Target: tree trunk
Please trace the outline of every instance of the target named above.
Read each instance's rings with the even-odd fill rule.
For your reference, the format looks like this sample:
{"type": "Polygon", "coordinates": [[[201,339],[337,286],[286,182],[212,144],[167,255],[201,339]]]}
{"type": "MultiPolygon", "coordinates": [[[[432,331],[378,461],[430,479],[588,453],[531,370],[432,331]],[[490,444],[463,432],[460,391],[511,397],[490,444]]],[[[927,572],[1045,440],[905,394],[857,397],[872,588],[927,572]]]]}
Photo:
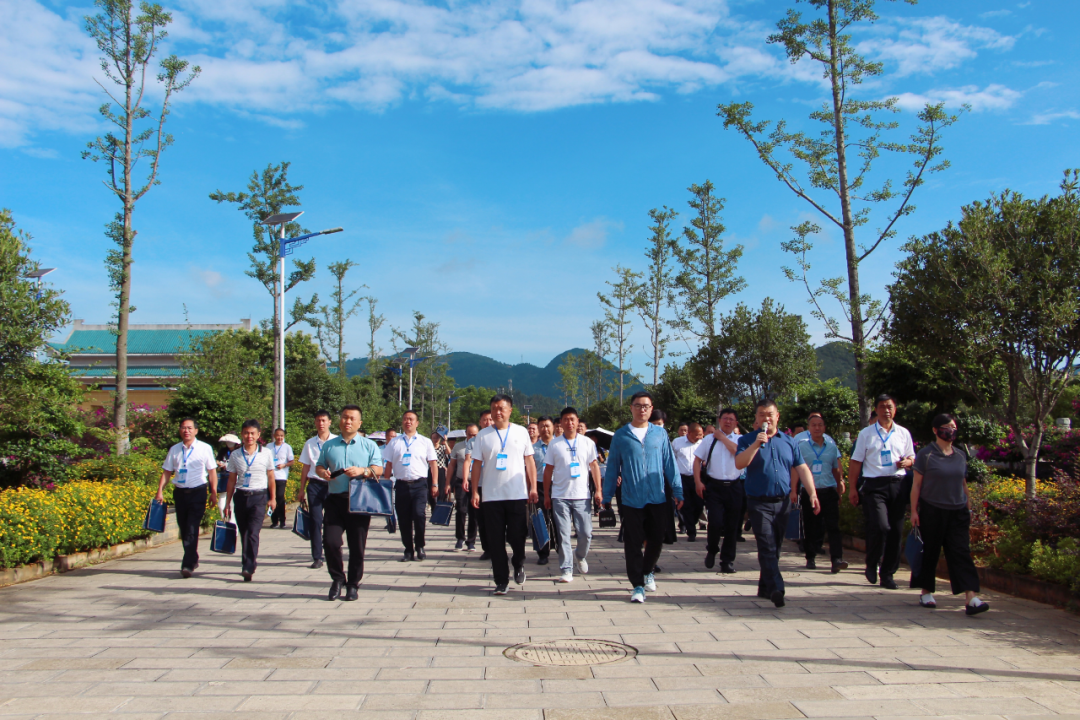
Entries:
{"type": "Polygon", "coordinates": [[[114,414],[113,421],[117,434],[115,440],[115,451],[117,455],[125,455],[129,448],[129,431],[127,425],[126,413],[128,402],[128,390],[127,386],[128,368],[127,355],[131,289],[131,273],[133,234],[131,228],[133,206],[126,205],[124,211],[124,237],[121,260],[122,267],[117,324],[116,353],[116,390],[114,400],[114,414]]]}

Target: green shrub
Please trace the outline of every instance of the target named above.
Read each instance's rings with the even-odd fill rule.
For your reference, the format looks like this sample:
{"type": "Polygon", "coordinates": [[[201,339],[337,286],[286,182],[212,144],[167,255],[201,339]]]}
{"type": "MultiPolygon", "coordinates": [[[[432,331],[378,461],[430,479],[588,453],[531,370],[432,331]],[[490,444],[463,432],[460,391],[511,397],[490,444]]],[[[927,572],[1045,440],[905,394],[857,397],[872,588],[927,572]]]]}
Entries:
{"type": "Polygon", "coordinates": [[[111,455],[77,463],[71,470],[70,475],[71,480],[98,481],[121,483],[135,482],[145,485],[157,486],[162,472],[161,461],[148,454],[136,453],[121,456],[111,455]]]}
{"type": "Polygon", "coordinates": [[[1030,566],[1031,572],[1034,576],[1040,579],[1068,586],[1074,586],[1080,578],[1080,543],[1074,538],[1067,538],[1059,541],[1057,549],[1038,540],[1032,545],[1030,566]]]}
{"type": "Polygon", "coordinates": [[[1029,574],[1033,549],[1033,543],[1026,535],[1019,523],[1012,521],[1007,521],[998,526],[1001,533],[994,544],[994,554],[988,557],[988,565],[993,568],[1017,574],[1029,574]]]}

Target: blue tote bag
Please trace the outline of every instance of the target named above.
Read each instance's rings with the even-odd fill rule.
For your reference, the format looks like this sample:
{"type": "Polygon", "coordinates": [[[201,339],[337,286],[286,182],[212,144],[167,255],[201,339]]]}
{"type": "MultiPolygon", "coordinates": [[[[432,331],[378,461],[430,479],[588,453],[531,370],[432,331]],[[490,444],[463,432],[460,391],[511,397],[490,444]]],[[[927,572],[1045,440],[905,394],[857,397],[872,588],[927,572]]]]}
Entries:
{"type": "Polygon", "coordinates": [[[295,534],[306,540],[310,540],[311,517],[310,512],[302,507],[298,507],[294,515],[294,521],[292,531],[295,534]]]}
{"type": "Polygon", "coordinates": [[[785,537],[791,540],[800,541],[804,539],[804,528],[802,520],[801,506],[798,504],[793,505],[789,514],[785,537]]]}
{"type": "Polygon", "coordinates": [[[393,483],[389,480],[362,480],[354,478],[350,480],[349,499],[349,512],[373,516],[392,517],[394,512],[392,487],[393,483]]]}
{"type": "Polygon", "coordinates": [[[532,536],[534,544],[534,549],[538,552],[550,543],[550,537],[546,517],[541,509],[538,506],[531,514],[530,518],[532,530],[532,536]]]}
{"type": "Polygon", "coordinates": [[[215,523],[211,539],[211,545],[210,549],[214,552],[225,554],[235,554],[237,537],[237,526],[231,522],[220,520],[215,523]]]}
{"type": "Polygon", "coordinates": [[[160,533],[164,531],[165,527],[167,508],[166,504],[155,499],[151,501],[147,510],[143,526],[144,528],[153,532],[160,533]]]}
{"type": "Polygon", "coordinates": [[[431,525],[449,526],[454,508],[454,503],[447,501],[439,501],[431,514],[429,521],[431,525]]]}

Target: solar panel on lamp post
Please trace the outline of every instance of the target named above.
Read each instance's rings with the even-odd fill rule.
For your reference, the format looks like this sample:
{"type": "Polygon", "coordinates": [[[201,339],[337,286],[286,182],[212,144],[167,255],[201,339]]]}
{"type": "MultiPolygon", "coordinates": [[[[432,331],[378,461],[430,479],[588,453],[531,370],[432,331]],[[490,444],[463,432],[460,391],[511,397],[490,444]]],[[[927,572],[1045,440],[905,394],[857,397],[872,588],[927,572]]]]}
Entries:
{"type": "Polygon", "coordinates": [[[278,416],[277,426],[285,429],[285,341],[284,332],[285,308],[284,295],[285,257],[310,238],[344,231],[341,227],[334,228],[285,239],[285,226],[302,215],[303,211],[291,213],[278,213],[265,218],[261,223],[270,226],[279,226],[279,261],[277,288],[278,320],[276,331],[277,355],[275,359],[279,366],[278,381],[278,391],[279,399],[277,409],[278,416]]]}
{"type": "Polygon", "coordinates": [[[37,299],[41,299],[41,294],[42,278],[46,275],[54,271],[57,268],[39,268],[39,269],[27,274],[26,278],[36,280],[36,291],[37,299]]]}

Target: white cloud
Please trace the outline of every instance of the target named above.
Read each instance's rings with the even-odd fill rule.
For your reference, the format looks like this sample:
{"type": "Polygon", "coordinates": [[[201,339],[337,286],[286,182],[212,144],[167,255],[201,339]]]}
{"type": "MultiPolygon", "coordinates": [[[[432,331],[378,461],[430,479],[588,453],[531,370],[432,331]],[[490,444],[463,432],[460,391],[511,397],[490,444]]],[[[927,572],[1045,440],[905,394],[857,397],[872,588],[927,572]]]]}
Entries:
{"type": "Polygon", "coordinates": [[[988,19],[1011,16],[1012,11],[1005,9],[998,9],[984,12],[978,15],[981,19],[988,19]]]}
{"type": "Polygon", "coordinates": [[[1080,120],[1080,112],[1068,110],[1070,111],[1064,111],[1037,113],[1025,124],[1038,125],[1048,125],[1060,120],[1080,120]]]}
{"type": "Polygon", "coordinates": [[[1022,96],[1020,92],[999,84],[991,84],[982,89],[974,85],[963,86],[958,88],[944,88],[931,90],[924,93],[903,93],[898,95],[898,106],[905,110],[916,111],[921,110],[926,104],[944,102],[949,108],[957,108],[965,104],[970,105],[973,111],[991,111],[1008,109],[1022,96]]]}
{"type": "Polygon", "coordinates": [[[930,74],[955,67],[964,61],[975,58],[979,49],[999,50],[1010,50],[1016,42],[1014,37],[1001,34],[991,28],[963,25],[944,17],[928,17],[885,22],[875,31],[884,35],[861,41],[857,49],[876,59],[896,64],[896,75],[903,76],[918,74],[930,74]]]}
{"type": "Polygon", "coordinates": [[[599,217],[589,222],[581,224],[571,230],[564,240],[564,244],[570,245],[581,248],[595,250],[603,247],[610,229],[622,230],[623,224],[603,217],[599,217]]]}

